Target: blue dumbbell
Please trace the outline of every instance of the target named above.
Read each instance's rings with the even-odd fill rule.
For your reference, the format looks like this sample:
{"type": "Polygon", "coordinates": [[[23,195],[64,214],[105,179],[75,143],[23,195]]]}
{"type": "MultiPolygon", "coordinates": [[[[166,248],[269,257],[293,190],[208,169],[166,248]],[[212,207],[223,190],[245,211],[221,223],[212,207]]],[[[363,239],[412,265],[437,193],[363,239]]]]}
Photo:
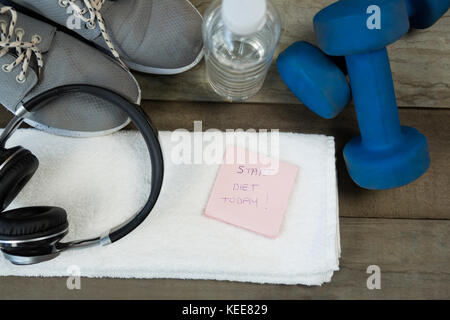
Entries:
{"type": "MultiPolygon", "coordinates": [[[[289,47],[278,56],[277,65],[280,74],[283,80],[296,97],[311,110],[323,118],[330,119],[335,117],[350,103],[351,97],[351,91],[346,79],[347,71],[345,65],[345,58],[338,56],[330,56],[325,54],[318,48],[306,42],[296,42],[289,47]]],[[[410,26],[414,28],[421,29],[427,28],[434,24],[448,9],[450,5],[450,0],[404,0],[408,14],[410,26]]]]}
{"type": "Polygon", "coordinates": [[[320,48],[328,55],[345,56],[356,111],[361,134],[349,142],[344,149],[344,156],[350,176],[359,186],[370,189],[385,189],[397,187],[410,183],[425,173],[430,164],[427,140],[420,132],[413,128],[400,125],[399,117],[389,60],[386,46],[401,38],[408,30],[410,25],[407,7],[405,1],[391,0],[342,0],[331,5],[319,12],[314,19],[314,27],[320,48]],[[369,8],[379,8],[379,28],[369,28],[367,23],[369,8]]]}
{"type": "Polygon", "coordinates": [[[408,12],[410,24],[411,27],[417,29],[425,29],[430,27],[434,24],[446,13],[450,6],[450,0],[405,0],[408,12]]]}
{"type": "Polygon", "coordinates": [[[306,42],[296,42],[279,55],[277,62],[277,68],[283,80],[296,97],[311,110],[323,118],[330,119],[336,117],[351,100],[351,91],[346,76],[347,71],[344,57],[331,57],[326,55],[318,48],[306,42]]]}

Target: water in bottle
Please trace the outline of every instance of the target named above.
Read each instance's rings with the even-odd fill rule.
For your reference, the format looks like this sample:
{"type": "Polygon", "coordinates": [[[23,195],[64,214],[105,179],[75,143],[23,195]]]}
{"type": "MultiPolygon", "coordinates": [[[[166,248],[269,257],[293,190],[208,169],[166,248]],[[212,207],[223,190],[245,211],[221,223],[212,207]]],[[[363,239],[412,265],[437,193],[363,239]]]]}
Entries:
{"type": "Polygon", "coordinates": [[[206,72],[208,81],[216,93],[232,101],[238,101],[243,100],[257,93],[261,88],[273,58],[275,50],[279,42],[281,31],[281,20],[276,9],[269,1],[263,0],[215,0],[205,14],[203,26],[203,35],[205,47],[206,72]]]}

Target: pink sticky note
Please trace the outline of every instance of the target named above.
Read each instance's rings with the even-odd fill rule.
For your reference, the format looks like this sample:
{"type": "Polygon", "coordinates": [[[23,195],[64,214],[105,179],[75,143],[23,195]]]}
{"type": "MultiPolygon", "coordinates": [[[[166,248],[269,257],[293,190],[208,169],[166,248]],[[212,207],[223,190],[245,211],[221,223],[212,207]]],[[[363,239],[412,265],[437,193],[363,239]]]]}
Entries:
{"type": "Polygon", "coordinates": [[[206,216],[273,238],[277,237],[280,231],[289,200],[298,174],[298,167],[290,164],[273,159],[235,147],[228,147],[225,156],[223,163],[220,168],[205,211],[206,216]],[[245,161],[236,161],[238,154],[245,154],[245,161]],[[231,164],[230,159],[234,159],[231,164]]]}

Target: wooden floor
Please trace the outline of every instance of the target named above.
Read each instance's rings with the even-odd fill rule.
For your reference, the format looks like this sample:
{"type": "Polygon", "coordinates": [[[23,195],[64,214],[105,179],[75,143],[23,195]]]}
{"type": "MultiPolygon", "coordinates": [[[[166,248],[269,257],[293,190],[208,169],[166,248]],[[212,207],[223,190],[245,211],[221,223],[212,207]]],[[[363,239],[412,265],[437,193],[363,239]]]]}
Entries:
{"type": "MultiPolygon", "coordinates": [[[[358,188],[348,176],[341,153],[344,146],[358,131],[353,107],[348,107],[337,119],[324,121],[305,108],[288,90],[272,66],[262,92],[243,104],[231,104],[222,102],[213,94],[205,80],[203,62],[189,72],[175,76],[153,76],[137,74],[143,93],[143,106],[159,130],[193,129],[193,120],[203,120],[203,129],[279,129],[280,131],[324,134],[336,137],[339,186],[342,254],[340,271],[335,273],[332,282],[321,287],[266,285],[213,281],[165,280],[82,279],[82,291],[67,291],[65,278],[36,278],[0,277],[0,299],[219,299],[450,299],[450,35],[450,14],[448,11],[438,24],[427,30],[413,32],[389,47],[402,124],[415,127],[428,137],[432,166],[423,177],[403,188],[383,191],[369,191],[358,188]],[[371,265],[378,265],[381,269],[381,290],[368,290],[366,268],[371,265]]],[[[283,32],[278,53],[294,41],[303,40],[314,41],[311,22],[315,13],[335,0],[273,0],[279,10],[283,20],[283,32]]],[[[0,107],[0,127],[4,127],[11,115],[0,107]]],[[[209,4],[210,0],[192,0],[202,13],[209,4]]]]}
{"type": "MultiPolygon", "coordinates": [[[[399,106],[404,107],[423,107],[450,108],[450,11],[431,28],[424,30],[413,30],[403,38],[388,47],[399,106]]],[[[204,77],[204,64],[202,63],[191,71],[174,77],[139,75],[137,77],[142,87],[144,99],[153,99],[187,101],[218,101],[219,99],[210,89],[204,77]]],[[[283,23],[282,35],[276,55],[294,42],[304,40],[315,43],[312,21],[315,14],[327,5],[331,4],[336,0],[273,0],[280,13],[283,23]]],[[[249,102],[282,104],[287,103],[298,104],[300,103],[284,84],[273,65],[270,71],[266,82],[260,93],[250,99],[249,102]]],[[[192,0],[202,14],[212,1],[206,0],[192,0]]]]}
{"type": "MultiPolygon", "coordinates": [[[[197,103],[146,101],[143,106],[160,130],[173,130],[179,128],[193,129],[193,120],[202,120],[204,129],[214,128],[221,129],[279,129],[283,131],[326,134],[335,136],[337,141],[340,203],[342,253],[341,270],[334,275],[332,282],[321,287],[262,285],[229,282],[178,280],[82,279],[82,291],[67,291],[65,278],[53,278],[49,279],[8,277],[0,279],[0,298],[9,299],[27,298],[104,299],[139,299],[143,298],[160,299],[331,299],[422,299],[450,299],[450,195],[450,109],[401,109],[402,123],[418,128],[428,137],[432,159],[432,166],[425,176],[408,186],[390,191],[366,191],[354,186],[346,172],[340,152],[343,146],[357,131],[353,109],[349,108],[336,120],[322,120],[300,105],[197,103]],[[381,268],[382,290],[368,290],[366,286],[367,275],[366,270],[369,265],[377,265],[381,268]]],[[[0,125],[4,126],[9,116],[6,111],[0,111],[0,125]]]]}
{"type": "Polygon", "coordinates": [[[46,298],[53,299],[234,299],[399,299],[417,299],[422,298],[435,299],[450,298],[450,278],[448,262],[450,258],[448,249],[450,221],[349,218],[341,218],[342,253],[341,270],[334,275],[332,282],[321,287],[314,287],[275,285],[263,285],[222,281],[170,280],[81,279],[81,291],[67,291],[65,278],[0,278],[0,298],[19,299],[23,298],[36,299],[46,298]],[[378,265],[381,269],[381,290],[368,290],[366,284],[368,275],[366,271],[369,265],[378,265]]]}

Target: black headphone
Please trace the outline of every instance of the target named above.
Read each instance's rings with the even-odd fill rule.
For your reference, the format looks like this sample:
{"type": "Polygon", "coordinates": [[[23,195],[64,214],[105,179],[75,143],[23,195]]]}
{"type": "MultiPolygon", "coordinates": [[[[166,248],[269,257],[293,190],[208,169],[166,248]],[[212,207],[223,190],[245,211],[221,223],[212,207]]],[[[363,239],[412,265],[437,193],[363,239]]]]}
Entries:
{"type": "Polygon", "coordinates": [[[55,88],[38,95],[20,106],[15,113],[14,117],[4,130],[0,138],[0,248],[6,258],[14,264],[21,265],[35,264],[56,258],[61,252],[73,248],[110,244],[124,237],[131,232],[143,222],[152,210],[159,196],[162,186],[164,170],[163,157],[156,130],[143,110],[116,93],[103,88],[86,85],[69,85],[55,88]],[[68,226],[67,215],[64,209],[56,207],[30,207],[4,211],[19,193],[37,170],[39,163],[38,159],[29,151],[19,146],[9,149],[5,149],[6,142],[23,122],[27,114],[36,110],[51,100],[66,94],[83,92],[108,101],[122,109],[130,118],[142,135],[144,139],[150,155],[152,180],[150,195],[144,207],[133,217],[119,226],[97,237],[65,243],[60,242],[68,234],[68,226]]]}

